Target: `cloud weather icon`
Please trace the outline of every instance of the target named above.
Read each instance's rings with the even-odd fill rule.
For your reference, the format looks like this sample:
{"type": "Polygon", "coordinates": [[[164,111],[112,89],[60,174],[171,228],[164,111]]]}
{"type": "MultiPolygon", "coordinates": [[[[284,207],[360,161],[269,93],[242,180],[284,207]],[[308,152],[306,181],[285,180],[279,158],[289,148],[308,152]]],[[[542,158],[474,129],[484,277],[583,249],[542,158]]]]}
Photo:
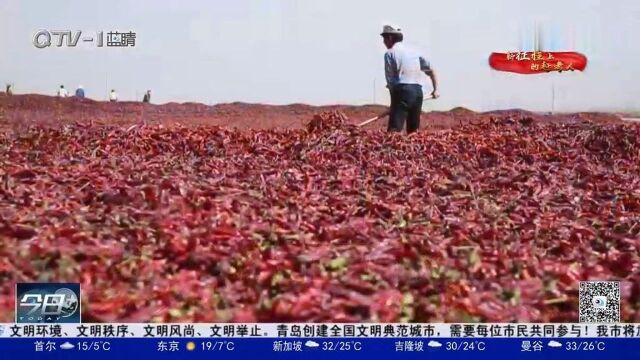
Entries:
{"type": "Polygon", "coordinates": [[[548,343],[549,348],[550,347],[555,347],[553,348],[562,347],[562,344],[560,342],[553,340],[548,343]]]}
{"type": "Polygon", "coordinates": [[[306,347],[313,347],[311,348],[319,347],[320,345],[320,344],[314,341],[308,340],[310,341],[306,341],[305,344],[306,347]]]}
{"type": "Polygon", "coordinates": [[[427,346],[429,347],[433,347],[437,348],[438,347],[442,347],[442,343],[435,341],[432,340],[428,342],[427,346]]]}
{"type": "Polygon", "coordinates": [[[65,350],[69,350],[74,348],[75,346],[69,342],[64,342],[66,343],[61,344],[59,348],[65,350]]]}

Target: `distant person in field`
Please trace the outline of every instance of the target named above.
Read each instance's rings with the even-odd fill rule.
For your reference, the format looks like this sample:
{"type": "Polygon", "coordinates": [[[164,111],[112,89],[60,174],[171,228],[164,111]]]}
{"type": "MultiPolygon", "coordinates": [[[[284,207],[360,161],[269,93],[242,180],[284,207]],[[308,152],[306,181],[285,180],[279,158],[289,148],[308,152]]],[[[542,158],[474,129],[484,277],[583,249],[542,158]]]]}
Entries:
{"type": "Polygon", "coordinates": [[[85,92],[82,85],[79,85],[77,89],[76,88],[75,96],[79,98],[84,98],[85,96],[85,92]]]}
{"type": "Polygon", "coordinates": [[[64,85],[60,85],[60,88],[58,89],[57,96],[63,98],[68,97],[68,92],[64,87],[64,85]]]}
{"type": "Polygon", "coordinates": [[[112,89],[110,93],[109,98],[110,102],[117,102],[118,100],[118,96],[114,89],[112,89]]]}
{"type": "Polygon", "coordinates": [[[387,50],[384,56],[385,74],[388,88],[390,92],[391,102],[389,114],[388,132],[401,132],[406,121],[407,134],[417,131],[420,125],[420,117],[422,110],[423,96],[422,85],[423,73],[429,77],[433,86],[431,97],[438,98],[436,75],[429,62],[415,50],[403,44],[403,35],[401,29],[385,25],[381,34],[387,50]]]}
{"type": "Polygon", "coordinates": [[[6,90],[5,92],[7,96],[11,96],[13,93],[12,86],[11,84],[7,84],[6,86],[6,90]]]}
{"type": "Polygon", "coordinates": [[[147,90],[147,91],[144,96],[143,99],[143,103],[150,103],[151,94],[150,90],[147,90]]]}

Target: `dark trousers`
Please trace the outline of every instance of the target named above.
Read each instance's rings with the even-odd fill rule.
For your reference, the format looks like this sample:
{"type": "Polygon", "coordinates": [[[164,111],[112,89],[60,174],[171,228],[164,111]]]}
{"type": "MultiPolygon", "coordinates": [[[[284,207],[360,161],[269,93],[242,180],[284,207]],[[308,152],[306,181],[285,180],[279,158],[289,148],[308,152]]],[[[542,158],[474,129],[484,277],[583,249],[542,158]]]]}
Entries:
{"type": "Polygon", "coordinates": [[[407,134],[417,131],[420,125],[420,116],[422,111],[423,95],[421,84],[398,84],[391,89],[391,102],[388,129],[388,131],[402,132],[406,120],[407,126],[407,134]]]}

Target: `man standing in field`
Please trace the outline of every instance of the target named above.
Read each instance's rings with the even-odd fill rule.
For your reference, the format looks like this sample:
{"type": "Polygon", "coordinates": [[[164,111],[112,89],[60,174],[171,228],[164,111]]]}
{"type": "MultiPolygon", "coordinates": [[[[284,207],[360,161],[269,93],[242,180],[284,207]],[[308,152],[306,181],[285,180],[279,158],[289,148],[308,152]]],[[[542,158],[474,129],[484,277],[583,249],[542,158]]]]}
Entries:
{"type": "Polygon", "coordinates": [[[79,85],[77,89],[76,88],[75,96],[79,98],[83,98],[85,97],[85,93],[82,85],[79,85]]]}
{"type": "Polygon", "coordinates": [[[150,99],[151,95],[150,90],[147,90],[147,91],[143,97],[143,103],[150,103],[150,99]]]}
{"type": "Polygon", "coordinates": [[[118,100],[118,96],[114,89],[112,89],[109,95],[109,98],[110,102],[117,102],[118,100]]]}
{"type": "Polygon", "coordinates": [[[389,111],[389,118],[388,131],[399,132],[403,131],[405,120],[407,124],[407,135],[416,131],[420,125],[420,117],[422,110],[423,97],[422,86],[422,73],[426,74],[431,80],[433,88],[431,97],[436,98],[438,97],[436,76],[428,61],[415,50],[403,44],[403,35],[400,29],[385,25],[381,34],[385,45],[388,49],[384,57],[386,79],[391,98],[391,105],[389,111]]]}
{"type": "Polygon", "coordinates": [[[68,96],[68,92],[64,87],[64,85],[60,85],[60,87],[57,94],[58,96],[63,98],[68,96]]]}

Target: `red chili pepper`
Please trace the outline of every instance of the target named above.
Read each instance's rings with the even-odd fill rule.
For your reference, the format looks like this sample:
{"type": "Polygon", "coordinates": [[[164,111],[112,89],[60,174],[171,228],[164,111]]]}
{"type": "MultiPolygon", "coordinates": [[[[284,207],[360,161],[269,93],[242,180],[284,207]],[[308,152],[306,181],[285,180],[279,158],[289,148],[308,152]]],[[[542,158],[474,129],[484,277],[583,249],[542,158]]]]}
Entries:
{"type": "MultiPolygon", "coordinates": [[[[639,319],[637,300],[640,296],[640,180],[640,125],[621,122],[616,115],[591,113],[547,115],[519,110],[479,113],[460,108],[447,112],[424,113],[425,127],[441,126],[454,127],[446,131],[421,131],[409,137],[365,130],[349,125],[373,114],[362,114],[349,121],[341,112],[322,113],[296,129],[235,131],[208,126],[190,127],[194,120],[187,117],[164,125],[146,125],[130,129],[131,124],[78,126],[61,116],[62,127],[42,124],[54,115],[31,119],[33,126],[17,132],[0,131],[0,322],[12,321],[16,282],[46,279],[82,282],[84,296],[83,319],[90,322],[371,322],[486,321],[567,322],[578,318],[578,280],[620,279],[621,320],[629,322],[639,319]]],[[[226,119],[257,122],[236,112],[255,105],[231,104],[226,119]]],[[[23,119],[2,103],[21,98],[0,96],[0,108],[10,115],[0,119],[0,130],[9,118],[23,119]]],[[[519,54],[536,60],[549,54],[519,54]]],[[[110,112],[110,118],[121,119],[120,112],[110,112]]],[[[71,101],[58,101],[63,111],[71,101]]]]}

